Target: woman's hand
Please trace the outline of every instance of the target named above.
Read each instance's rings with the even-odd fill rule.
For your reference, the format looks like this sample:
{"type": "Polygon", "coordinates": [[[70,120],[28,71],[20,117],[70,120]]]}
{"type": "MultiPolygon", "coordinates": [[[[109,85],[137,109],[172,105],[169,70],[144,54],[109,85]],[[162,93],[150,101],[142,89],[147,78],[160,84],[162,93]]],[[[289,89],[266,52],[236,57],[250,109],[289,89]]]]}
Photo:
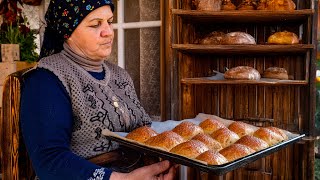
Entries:
{"type": "Polygon", "coordinates": [[[143,179],[148,180],[171,180],[175,177],[176,171],[177,166],[175,165],[170,167],[170,161],[166,160],[151,165],[142,167],[135,170],[129,173],[123,173],[113,172],[110,177],[110,180],[122,180],[126,179],[131,180],[139,180],[143,179]]]}

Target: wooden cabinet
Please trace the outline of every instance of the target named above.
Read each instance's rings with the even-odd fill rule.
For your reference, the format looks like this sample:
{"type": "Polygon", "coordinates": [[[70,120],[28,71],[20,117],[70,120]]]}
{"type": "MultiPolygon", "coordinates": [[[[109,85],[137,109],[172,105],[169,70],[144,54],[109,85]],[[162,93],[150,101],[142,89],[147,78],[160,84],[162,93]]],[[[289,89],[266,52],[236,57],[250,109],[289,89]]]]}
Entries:
{"type": "MultiPolygon", "coordinates": [[[[242,120],[258,126],[276,126],[300,134],[305,133],[307,137],[295,144],[237,170],[230,172],[223,176],[224,179],[312,179],[314,175],[314,152],[315,132],[314,128],[315,100],[315,87],[317,28],[317,13],[318,9],[313,0],[294,0],[298,9],[294,11],[260,11],[256,10],[246,11],[220,11],[214,12],[193,10],[191,6],[191,0],[169,0],[165,5],[165,50],[165,56],[162,71],[163,82],[162,95],[162,111],[163,119],[178,119],[193,118],[199,113],[213,114],[228,119],[242,120]],[[265,69],[275,66],[285,68],[288,72],[290,80],[286,81],[268,80],[257,81],[237,80],[214,80],[207,77],[214,75],[214,71],[224,72],[226,67],[230,68],[242,65],[254,67],[262,74],[265,69]],[[194,43],[197,39],[212,31],[219,31],[226,32],[241,31],[251,34],[255,39],[258,45],[202,45],[194,43]],[[285,30],[293,32],[299,36],[301,42],[296,45],[270,45],[266,43],[269,36],[275,32],[285,30]]],[[[197,173],[189,173],[190,179],[194,179],[197,173]]],[[[237,5],[242,1],[234,0],[232,2],[237,5]]]]}

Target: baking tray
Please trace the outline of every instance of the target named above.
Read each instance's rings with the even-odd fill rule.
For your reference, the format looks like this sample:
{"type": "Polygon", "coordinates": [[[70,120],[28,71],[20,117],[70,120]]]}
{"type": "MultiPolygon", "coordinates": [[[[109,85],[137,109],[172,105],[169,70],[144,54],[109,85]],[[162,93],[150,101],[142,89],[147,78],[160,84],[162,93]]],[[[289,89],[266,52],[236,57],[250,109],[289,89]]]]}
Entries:
{"type": "MultiPolygon", "coordinates": [[[[109,139],[115,141],[124,146],[137,150],[137,151],[167,159],[175,163],[191,167],[197,168],[204,172],[208,172],[212,173],[216,175],[221,175],[241,167],[249,163],[264,157],[283,148],[300,140],[306,134],[295,134],[285,131],[290,139],[287,140],[272,146],[249,155],[221,165],[209,165],[204,162],[197,160],[189,158],[168,152],[159,148],[144,145],[144,144],[136,142],[132,140],[124,138],[127,133],[119,132],[112,132],[106,129],[101,132],[109,139]]],[[[201,113],[193,119],[188,119],[181,121],[154,122],[153,121],[151,128],[155,129],[159,133],[168,130],[184,121],[190,121],[196,124],[207,118],[214,118],[217,120],[219,120],[227,126],[234,121],[230,120],[226,120],[215,116],[201,113]]],[[[254,126],[252,127],[259,128],[254,126]]]]}

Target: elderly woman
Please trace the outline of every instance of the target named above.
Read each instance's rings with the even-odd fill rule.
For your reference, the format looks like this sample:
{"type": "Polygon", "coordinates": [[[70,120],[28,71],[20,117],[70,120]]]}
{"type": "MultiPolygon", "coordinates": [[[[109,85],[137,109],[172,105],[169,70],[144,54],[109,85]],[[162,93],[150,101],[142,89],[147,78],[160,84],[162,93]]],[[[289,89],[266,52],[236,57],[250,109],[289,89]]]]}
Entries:
{"type": "Polygon", "coordinates": [[[116,172],[92,163],[86,159],[112,151],[118,148],[118,144],[110,141],[101,134],[102,130],[107,128],[112,131],[130,131],[138,127],[151,124],[151,120],[141,105],[135,92],[131,78],[125,70],[106,61],[111,52],[114,33],[112,25],[114,4],[109,0],[51,0],[46,15],[47,26],[41,51],[41,58],[37,66],[26,74],[21,97],[21,123],[22,131],[28,152],[37,175],[41,180],[54,179],[154,179],[158,178],[173,179],[175,170],[167,160],[147,166],[141,167],[128,173],[116,172]]]}

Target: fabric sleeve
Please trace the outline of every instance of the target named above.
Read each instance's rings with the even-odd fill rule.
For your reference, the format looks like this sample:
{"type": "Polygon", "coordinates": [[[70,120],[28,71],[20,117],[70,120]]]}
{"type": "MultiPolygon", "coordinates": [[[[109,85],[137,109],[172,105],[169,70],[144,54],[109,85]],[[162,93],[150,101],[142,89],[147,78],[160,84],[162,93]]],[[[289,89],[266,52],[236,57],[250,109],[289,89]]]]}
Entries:
{"type": "Polygon", "coordinates": [[[37,175],[41,180],[74,179],[80,180],[85,179],[109,179],[112,172],[111,170],[98,166],[71,152],[70,147],[71,138],[73,123],[73,119],[71,102],[66,90],[59,79],[52,73],[44,69],[37,69],[30,72],[26,75],[22,89],[20,109],[20,117],[22,132],[28,153],[31,159],[33,167],[37,175]]]}

